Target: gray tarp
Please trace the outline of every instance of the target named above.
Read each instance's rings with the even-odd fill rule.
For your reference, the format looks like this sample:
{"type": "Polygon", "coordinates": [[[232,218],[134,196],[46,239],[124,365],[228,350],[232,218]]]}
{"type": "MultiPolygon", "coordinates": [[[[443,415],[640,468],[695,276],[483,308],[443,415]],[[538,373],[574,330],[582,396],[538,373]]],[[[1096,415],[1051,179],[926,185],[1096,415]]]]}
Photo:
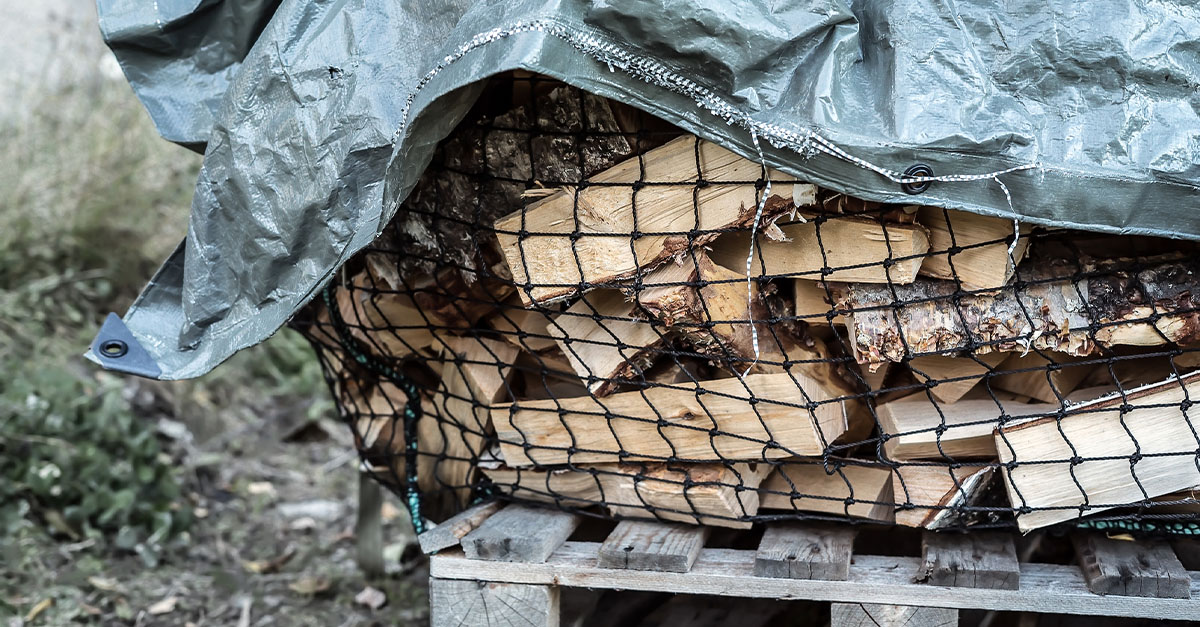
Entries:
{"type": "Polygon", "coordinates": [[[201,376],[236,351],[267,338],[310,298],[352,254],[370,242],[413,186],[437,142],[461,119],[479,92],[471,87],[490,75],[517,68],[547,74],[607,97],[629,102],[755,159],[752,133],[761,139],[769,164],[830,188],[874,200],[911,203],[896,180],[913,163],[927,163],[939,177],[920,202],[1048,224],[1200,240],[1200,5],[1144,0],[1081,2],[1074,0],[872,0],[863,2],[750,0],[524,0],[511,2],[187,0],[99,0],[102,30],[165,138],[206,148],[187,237],[126,314],[124,323],[145,352],[143,368],[88,353],[106,367],[173,379],[201,376]]]}

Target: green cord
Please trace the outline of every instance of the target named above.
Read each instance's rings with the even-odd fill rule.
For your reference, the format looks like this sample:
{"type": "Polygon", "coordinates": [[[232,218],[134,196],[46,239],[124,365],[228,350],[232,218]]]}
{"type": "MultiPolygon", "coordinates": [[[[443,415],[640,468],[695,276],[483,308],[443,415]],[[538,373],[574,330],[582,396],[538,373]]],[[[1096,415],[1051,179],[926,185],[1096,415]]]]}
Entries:
{"type": "Polygon", "coordinates": [[[417,386],[406,376],[390,366],[371,357],[367,352],[360,349],[357,341],[351,335],[345,325],[336,306],[333,294],[334,287],[332,282],[322,291],[322,297],[342,349],[353,358],[355,362],[373,373],[385,378],[404,392],[407,398],[404,408],[405,459],[405,477],[404,496],[415,533],[419,535],[426,530],[426,522],[422,514],[417,474],[417,457],[418,451],[416,425],[421,412],[420,403],[420,394],[417,386]]]}

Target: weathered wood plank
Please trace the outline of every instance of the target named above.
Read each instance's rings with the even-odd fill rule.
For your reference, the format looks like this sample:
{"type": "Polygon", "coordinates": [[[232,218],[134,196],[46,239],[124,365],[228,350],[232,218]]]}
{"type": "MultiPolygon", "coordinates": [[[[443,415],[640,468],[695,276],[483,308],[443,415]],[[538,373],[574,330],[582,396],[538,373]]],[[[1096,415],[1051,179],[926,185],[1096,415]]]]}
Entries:
{"type": "Polygon", "coordinates": [[[463,537],[472,531],[500,509],[501,503],[494,501],[475,505],[434,526],[418,536],[418,541],[423,553],[432,554],[447,548],[458,545],[463,537]]]}
{"type": "Polygon", "coordinates": [[[470,532],[462,538],[462,546],[467,556],[473,559],[514,562],[542,562],[569,537],[581,520],[578,515],[567,512],[512,505],[489,517],[476,529],[470,532]]]}
{"type": "Polygon", "coordinates": [[[1080,533],[1072,536],[1078,563],[1087,580],[1089,589],[1096,594],[1185,599],[1190,598],[1191,578],[1167,543],[1148,539],[1137,541],[1111,539],[1096,533],[1080,533]]]}
{"type": "Polygon", "coordinates": [[[708,528],[675,524],[622,521],[598,548],[598,566],[604,568],[674,572],[687,572],[695,561],[709,533],[708,528]]]}
{"type": "Polygon", "coordinates": [[[754,574],[760,577],[780,577],[798,579],[813,579],[844,580],[848,578],[855,533],[853,529],[811,525],[775,524],[766,528],[756,552],[754,574]]]}
{"type": "Polygon", "coordinates": [[[922,537],[922,567],[914,581],[932,585],[1017,590],[1020,586],[1020,570],[1012,535],[1007,533],[978,531],[964,534],[938,533],[926,531],[922,537]]]}
{"type": "Polygon", "coordinates": [[[430,627],[558,627],[560,623],[560,589],[556,586],[489,582],[431,577],[429,589],[430,601],[430,627]]]}
{"type": "Polygon", "coordinates": [[[430,558],[430,571],[434,577],[558,585],[572,587],[721,595],[727,597],[780,598],[856,603],[903,604],[919,599],[926,606],[990,610],[1151,618],[1166,620],[1194,620],[1200,611],[1200,573],[1191,573],[1193,599],[1099,596],[1090,592],[1079,568],[1073,565],[1021,563],[1021,590],[953,588],[911,583],[922,562],[916,557],[856,555],[847,581],[810,580],[756,577],[753,573],[755,552],[746,550],[704,548],[688,573],[615,570],[598,566],[596,557],[599,543],[568,541],[545,564],[518,564],[469,560],[453,549],[430,558]]]}
{"type": "Polygon", "coordinates": [[[956,627],[958,623],[958,613],[956,609],[857,603],[832,603],[830,627],[956,627]]]}

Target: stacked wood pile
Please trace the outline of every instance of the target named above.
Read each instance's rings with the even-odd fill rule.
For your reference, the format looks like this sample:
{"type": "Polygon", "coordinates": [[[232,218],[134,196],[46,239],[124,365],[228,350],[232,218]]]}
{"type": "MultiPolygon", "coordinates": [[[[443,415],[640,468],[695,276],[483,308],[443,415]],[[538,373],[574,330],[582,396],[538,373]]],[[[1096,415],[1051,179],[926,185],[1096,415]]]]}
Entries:
{"type": "MultiPolygon", "coordinates": [[[[424,383],[417,433],[419,487],[451,509],[466,504],[473,486],[488,484],[512,497],[572,507],[604,506],[612,514],[745,528],[755,516],[804,512],[932,528],[996,520],[1008,508],[1023,531],[1118,507],[1195,503],[1187,492],[1200,484],[1197,354],[1185,349],[1200,340],[1200,264],[1189,245],[1048,230],[1015,232],[1011,220],[937,208],[882,206],[822,190],[687,134],[638,132],[647,122],[630,109],[568,88],[534,84],[521,105],[455,131],[381,242],[348,266],[336,289],[336,312],[321,311],[313,335],[325,346],[346,346],[327,322],[342,319],[358,348],[424,383]],[[494,129],[514,122],[525,131],[494,129]]],[[[330,365],[368,467],[395,483],[406,473],[402,391],[344,358],[330,365]]]]}

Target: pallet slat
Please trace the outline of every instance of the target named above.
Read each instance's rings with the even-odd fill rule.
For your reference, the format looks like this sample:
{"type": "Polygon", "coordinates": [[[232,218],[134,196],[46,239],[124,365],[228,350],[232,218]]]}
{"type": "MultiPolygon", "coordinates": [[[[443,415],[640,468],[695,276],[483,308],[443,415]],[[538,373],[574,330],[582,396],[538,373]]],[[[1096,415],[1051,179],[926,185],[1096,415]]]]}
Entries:
{"type": "Polygon", "coordinates": [[[849,574],[855,532],[851,529],[780,524],[768,527],[765,532],[756,552],[754,570],[755,575],[761,577],[806,579],[846,580],[849,574]]]}
{"type": "Polygon", "coordinates": [[[462,545],[466,555],[474,559],[511,562],[544,562],[571,534],[581,521],[579,515],[566,512],[540,509],[517,505],[513,505],[502,510],[486,520],[476,529],[462,538],[462,545]]]}
{"type": "Polygon", "coordinates": [[[922,537],[922,557],[923,565],[917,580],[928,585],[1016,590],[1020,588],[1020,569],[1013,540],[1010,534],[987,532],[978,532],[966,534],[935,533],[926,531],[922,537]]]}
{"type": "Polygon", "coordinates": [[[603,568],[686,573],[694,563],[708,536],[708,527],[633,521],[621,521],[598,549],[598,565],[603,568]]]}
{"type": "Polygon", "coordinates": [[[1094,533],[1073,535],[1072,539],[1080,567],[1087,580],[1088,589],[1097,594],[1186,599],[1190,598],[1192,583],[1190,577],[1168,544],[1152,540],[1132,541],[1113,539],[1094,533]]]}
{"type": "Polygon", "coordinates": [[[494,501],[473,506],[457,514],[451,518],[426,531],[418,536],[418,542],[423,553],[430,554],[459,544],[462,538],[478,527],[500,509],[500,503],[494,501]]]}
{"type": "MultiPolygon", "coordinates": [[[[703,549],[688,573],[606,569],[597,565],[598,542],[566,542],[543,564],[516,564],[471,560],[454,550],[432,557],[430,575],[438,578],[483,580],[605,589],[640,590],[762,598],[784,598],[853,603],[903,604],[918,599],[925,606],[991,610],[1147,618],[1169,620],[1192,620],[1200,610],[1200,602],[1188,599],[1098,596],[1090,592],[1078,567],[1049,564],[1021,564],[1021,590],[954,588],[913,583],[911,579],[923,563],[917,558],[878,556],[856,556],[846,581],[807,580],[759,577],[754,575],[754,552],[729,549],[703,549]]],[[[1200,594],[1200,572],[1189,574],[1192,595],[1200,594]]]]}

